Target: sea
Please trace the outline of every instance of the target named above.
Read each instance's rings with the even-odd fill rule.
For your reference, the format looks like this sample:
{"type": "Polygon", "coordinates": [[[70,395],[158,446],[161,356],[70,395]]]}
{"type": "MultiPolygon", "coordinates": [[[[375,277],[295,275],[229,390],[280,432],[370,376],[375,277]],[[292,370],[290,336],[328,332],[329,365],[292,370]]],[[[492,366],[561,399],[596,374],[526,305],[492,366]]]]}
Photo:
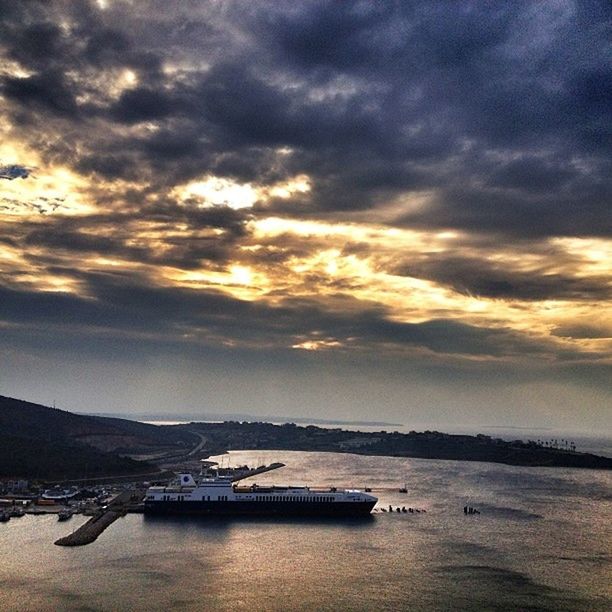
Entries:
{"type": "Polygon", "coordinates": [[[115,522],[90,546],[60,548],[52,543],[87,519],[79,515],[60,523],[55,516],[28,516],[0,524],[0,611],[95,610],[272,610],[276,611],[487,610],[612,611],[612,472],[557,468],[527,468],[488,463],[362,456],[347,454],[286,451],[234,451],[224,463],[256,465],[280,460],[287,467],[253,478],[259,484],[297,484],[371,489],[380,500],[374,513],[366,519],[321,520],[256,518],[230,519],[151,517],[133,513],[115,522]],[[381,512],[389,508],[407,507],[420,512],[381,512]],[[464,515],[465,505],[477,508],[481,514],[464,515]]]}

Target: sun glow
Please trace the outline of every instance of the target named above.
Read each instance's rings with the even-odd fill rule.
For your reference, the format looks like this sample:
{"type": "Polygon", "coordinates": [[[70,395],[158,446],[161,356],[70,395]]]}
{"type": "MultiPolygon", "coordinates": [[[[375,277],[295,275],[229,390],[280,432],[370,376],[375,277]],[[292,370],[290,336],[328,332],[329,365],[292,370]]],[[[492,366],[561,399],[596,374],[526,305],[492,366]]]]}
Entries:
{"type": "Polygon", "coordinates": [[[252,183],[239,183],[229,179],[212,176],[207,177],[199,181],[194,181],[172,190],[171,195],[184,203],[192,202],[204,207],[225,205],[235,209],[249,208],[259,201],[265,202],[271,198],[287,199],[299,193],[306,193],[311,190],[310,178],[305,175],[299,175],[288,180],[279,182],[264,186],[253,185],[252,183]]]}
{"type": "Polygon", "coordinates": [[[210,177],[202,181],[192,182],[173,191],[173,195],[177,196],[182,202],[193,201],[197,203],[201,206],[226,205],[235,209],[247,208],[252,206],[256,202],[258,197],[256,189],[249,183],[241,184],[227,179],[215,177],[210,177]]]}

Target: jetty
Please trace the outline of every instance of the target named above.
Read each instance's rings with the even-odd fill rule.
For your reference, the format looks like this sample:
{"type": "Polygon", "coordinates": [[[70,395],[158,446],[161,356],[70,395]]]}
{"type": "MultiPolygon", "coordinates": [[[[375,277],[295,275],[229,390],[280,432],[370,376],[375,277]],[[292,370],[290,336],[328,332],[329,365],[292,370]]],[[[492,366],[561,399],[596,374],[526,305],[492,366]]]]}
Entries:
{"type": "Polygon", "coordinates": [[[286,466],[284,463],[276,462],[269,465],[265,465],[255,468],[246,470],[242,472],[239,472],[231,476],[232,482],[237,482],[241,480],[281,468],[286,466]]]}
{"type": "Polygon", "coordinates": [[[129,490],[121,493],[80,527],[70,534],[55,541],[55,544],[59,546],[79,546],[91,543],[97,539],[101,533],[115,521],[126,514],[129,510],[132,504],[142,499],[142,495],[134,490],[129,490]]]}

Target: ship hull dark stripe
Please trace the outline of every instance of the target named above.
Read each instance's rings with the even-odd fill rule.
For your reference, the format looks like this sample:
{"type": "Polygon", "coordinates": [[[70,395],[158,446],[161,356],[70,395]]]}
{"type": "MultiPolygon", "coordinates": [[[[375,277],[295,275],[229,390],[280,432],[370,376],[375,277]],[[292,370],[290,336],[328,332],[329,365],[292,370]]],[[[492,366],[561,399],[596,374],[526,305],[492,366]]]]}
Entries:
{"type": "Polygon", "coordinates": [[[361,502],[270,502],[238,501],[225,502],[221,501],[176,501],[145,501],[144,510],[146,514],[198,515],[213,516],[275,516],[362,516],[370,514],[375,504],[375,501],[361,502]]]}

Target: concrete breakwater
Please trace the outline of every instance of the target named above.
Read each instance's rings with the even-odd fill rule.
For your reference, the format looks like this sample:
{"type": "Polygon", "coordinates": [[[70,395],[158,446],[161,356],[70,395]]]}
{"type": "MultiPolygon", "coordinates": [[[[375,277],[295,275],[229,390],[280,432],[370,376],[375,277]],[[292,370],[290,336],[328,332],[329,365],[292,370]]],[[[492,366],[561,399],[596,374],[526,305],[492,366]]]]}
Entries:
{"type": "Polygon", "coordinates": [[[76,546],[89,544],[97,539],[97,538],[107,527],[125,513],[114,510],[107,510],[93,517],[72,533],[57,540],[55,544],[61,546],[76,546]]]}
{"type": "Polygon", "coordinates": [[[112,500],[107,508],[103,509],[80,527],[70,534],[57,540],[55,544],[61,546],[76,546],[85,545],[95,541],[100,534],[117,519],[126,514],[129,508],[129,504],[139,499],[138,494],[133,491],[125,491],[112,500]]]}

